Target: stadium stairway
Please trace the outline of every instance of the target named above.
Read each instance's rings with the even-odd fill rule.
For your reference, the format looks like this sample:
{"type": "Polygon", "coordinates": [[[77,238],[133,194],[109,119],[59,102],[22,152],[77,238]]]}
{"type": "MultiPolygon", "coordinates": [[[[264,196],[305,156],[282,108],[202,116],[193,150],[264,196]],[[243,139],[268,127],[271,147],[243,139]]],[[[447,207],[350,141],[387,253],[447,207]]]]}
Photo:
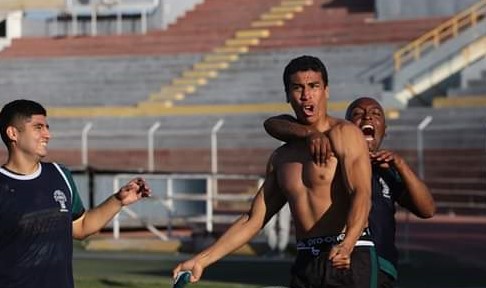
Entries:
{"type": "MultiPolygon", "coordinates": [[[[266,1],[247,1],[239,4],[245,6],[245,13],[234,12],[234,2],[231,6],[220,0],[206,1],[166,31],[152,32],[145,36],[130,35],[49,39],[30,38],[16,40],[10,48],[0,54],[0,58],[5,59],[31,58],[35,59],[56,57],[56,59],[70,57],[104,57],[171,54],[178,53],[207,53],[188,65],[194,68],[177,72],[182,76],[168,78],[161,83],[172,83],[167,86],[185,87],[169,91],[172,99],[161,99],[162,91],[155,98],[159,101],[144,101],[138,97],[133,99],[140,104],[136,107],[124,104],[113,106],[81,105],[74,103],[69,104],[76,107],[53,107],[51,114],[75,117],[92,117],[122,115],[130,117],[158,115],[173,113],[165,108],[195,89],[212,81],[226,67],[235,63],[246,50],[258,51],[259,47],[271,47],[262,45],[263,41],[274,39],[271,31],[276,30],[275,35],[293,27],[287,23],[295,21],[296,25],[301,21],[300,31],[312,30],[310,24],[317,19],[330,18],[330,22],[318,22],[319,29],[325,31],[328,27],[346,27],[341,32],[345,34],[369,23],[370,12],[350,12],[348,8],[336,6],[321,7],[319,1],[302,0],[266,1]],[[314,10],[321,12],[329,17],[319,17],[314,10]],[[348,19],[354,25],[347,25],[343,19],[348,19]],[[214,52],[215,47],[219,47],[223,50],[218,53],[214,52]],[[331,23],[342,23],[335,26],[331,23]],[[222,21],[228,25],[221,25],[222,21]],[[255,20],[259,14],[259,20],[255,20]]],[[[233,110],[246,111],[240,107],[235,109],[223,105],[218,109],[212,102],[210,106],[181,108],[178,113],[190,113],[196,109],[203,112],[212,109],[229,111],[233,110]]],[[[267,104],[259,110],[271,107],[269,111],[289,111],[283,104],[267,104]]],[[[299,37],[288,37],[294,40],[288,43],[292,48],[302,46],[299,37]]],[[[349,38],[343,39],[339,43],[353,43],[349,38]]],[[[323,34],[315,38],[331,39],[323,34]]],[[[101,102],[105,98],[95,93],[101,102]]],[[[356,4],[352,1],[346,1],[347,5],[356,4]]],[[[421,29],[431,23],[422,23],[421,29]]],[[[120,95],[129,89],[121,89],[120,95]]],[[[322,45],[322,43],[315,43],[311,45],[322,45]]],[[[247,108],[254,109],[255,105],[247,108]]],[[[338,106],[345,105],[341,102],[338,106]]]]}
{"type": "Polygon", "coordinates": [[[270,33],[268,29],[263,29],[269,27],[282,25],[286,20],[294,18],[294,14],[304,11],[304,6],[312,4],[313,1],[307,0],[283,0],[279,4],[275,4],[267,11],[260,15],[258,20],[252,21],[247,29],[243,29],[236,31],[234,37],[227,39],[223,45],[214,49],[212,53],[206,54],[201,62],[195,63],[191,69],[184,71],[180,77],[173,79],[171,85],[162,87],[160,92],[152,94],[147,102],[138,104],[140,108],[146,106],[152,107],[155,105],[165,107],[173,105],[173,101],[178,100],[182,100],[189,94],[194,93],[199,86],[204,86],[212,79],[217,77],[220,70],[228,69],[232,62],[239,60],[241,54],[248,53],[250,47],[259,45],[261,39],[269,37],[270,33]]]}
{"type": "Polygon", "coordinates": [[[175,101],[184,104],[183,100],[189,95],[193,95],[199,89],[215,79],[237,61],[241,61],[242,55],[251,51],[274,50],[299,47],[311,47],[335,45],[352,45],[376,43],[397,43],[410,40],[426,30],[438,24],[444,18],[407,21],[389,21],[385,23],[373,22],[373,14],[369,5],[363,5],[364,1],[329,1],[324,4],[320,1],[302,0],[303,1],[285,0],[277,6],[273,6],[268,13],[261,14],[260,19],[251,23],[251,29],[236,32],[235,37],[228,39],[223,47],[216,48],[212,54],[206,55],[201,63],[196,63],[191,70],[183,72],[182,76],[173,80],[171,85],[162,87],[161,91],[150,96],[149,101],[139,104],[153,107],[155,103],[162,107],[173,106],[175,101]],[[353,12],[352,7],[364,8],[353,12]]]}
{"type": "Polygon", "coordinates": [[[486,0],[482,0],[453,16],[446,21],[400,48],[394,53],[393,58],[374,68],[367,76],[373,81],[383,83],[390,100],[388,104],[398,106],[428,104],[432,102],[433,97],[440,96],[441,90],[447,90],[454,77],[462,71],[484,58],[486,54],[486,0]]]}
{"type": "Polygon", "coordinates": [[[456,83],[458,87],[451,88],[447,90],[447,95],[443,97],[435,97],[432,101],[432,106],[436,108],[453,107],[486,107],[486,71],[484,67],[486,67],[486,57],[483,57],[482,59],[463,72],[461,75],[460,83],[456,83]]]}
{"type": "Polygon", "coordinates": [[[196,6],[194,10],[189,12],[166,30],[160,31],[152,31],[144,35],[134,35],[83,37],[39,38],[32,37],[13,40],[12,46],[0,53],[0,58],[4,58],[79,57],[113,56],[120,55],[154,55],[209,52],[216,47],[222,44],[238,30],[247,27],[254,17],[262,13],[279,1],[278,0],[260,1],[249,1],[237,0],[229,2],[220,0],[210,0],[196,6]],[[234,8],[236,6],[246,7],[244,10],[234,8]]]}
{"type": "Polygon", "coordinates": [[[287,47],[306,47],[354,45],[377,43],[391,43],[400,44],[416,37],[431,28],[439,24],[444,18],[431,18],[407,20],[376,21],[372,5],[366,5],[360,9],[356,9],[370,1],[329,1],[325,2],[319,1],[314,1],[311,5],[305,7],[306,9],[285,23],[285,25],[270,28],[271,36],[261,41],[260,45],[253,47],[253,51],[281,49],[287,47]]]}
{"type": "Polygon", "coordinates": [[[285,102],[284,88],[282,84],[282,72],[290,59],[303,55],[313,55],[322,59],[329,71],[330,111],[338,111],[335,107],[341,107],[341,111],[358,95],[380,96],[381,92],[381,85],[373,84],[359,78],[360,74],[376,61],[380,60],[383,56],[392,53],[394,45],[382,44],[369,44],[367,45],[355,45],[335,47],[305,47],[282,49],[270,51],[255,51],[241,56],[240,60],[227,69],[220,72],[219,76],[200,88],[189,97],[181,101],[174,107],[181,107],[189,105],[196,105],[211,104],[216,106],[234,104],[245,105],[258,103],[262,105],[266,103],[285,102]]]}
{"type": "MultiPolygon", "coordinates": [[[[249,32],[244,30],[236,33],[237,37],[231,41],[227,39],[242,27],[247,27],[253,19],[280,1],[249,1],[231,2],[216,0],[211,0],[203,3],[166,31],[156,31],[144,36],[126,35],[120,36],[83,37],[54,39],[36,38],[17,39],[10,48],[0,53],[0,58],[14,62],[18,59],[34,59],[45,58],[46,60],[63,58],[84,57],[94,59],[100,57],[124,57],[128,55],[134,57],[138,55],[153,56],[163,54],[192,53],[210,51],[227,40],[229,50],[240,47],[240,42],[253,39],[255,30],[258,38],[263,34],[257,29],[249,32]],[[235,5],[244,6],[245,10],[235,9],[235,5]]],[[[61,106],[50,109],[52,116],[83,117],[109,117],[117,115],[131,117],[158,115],[167,113],[192,114],[196,110],[201,113],[213,107],[186,108],[175,111],[168,111],[159,106],[154,107],[153,103],[136,107],[122,103],[115,106],[99,105],[105,99],[97,93],[90,93],[99,99],[92,99],[93,105],[85,105],[77,103],[69,103],[69,107],[61,106]]],[[[259,107],[250,106],[245,109],[241,107],[236,108],[223,106],[218,111],[260,111],[269,107],[259,107]]],[[[291,2],[284,10],[278,10],[262,18],[268,21],[273,19],[274,15],[287,14],[285,9],[292,10],[295,3],[291,2]]],[[[288,111],[284,105],[279,104],[270,106],[270,111],[288,111]]],[[[220,55],[208,55],[205,61],[221,61],[220,55]]],[[[120,95],[126,94],[129,88],[120,89],[120,95]]],[[[227,59],[227,52],[223,51],[222,57],[227,59]]],[[[18,90],[14,90],[11,94],[19,95],[18,90]]],[[[197,73],[190,76],[199,79],[197,73]]],[[[188,79],[177,81],[184,83],[188,79]]]]}

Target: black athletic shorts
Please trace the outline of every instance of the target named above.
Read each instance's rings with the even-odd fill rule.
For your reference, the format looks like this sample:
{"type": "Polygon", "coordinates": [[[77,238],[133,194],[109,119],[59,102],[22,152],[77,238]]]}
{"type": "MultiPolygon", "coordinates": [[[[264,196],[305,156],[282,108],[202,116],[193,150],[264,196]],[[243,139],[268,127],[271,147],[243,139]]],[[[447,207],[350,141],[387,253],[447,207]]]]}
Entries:
{"type": "Polygon", "coordinates": [[[362,236],[355,246],[351,255],[351,265],[350,269],[341,269],[333,268],[327,257],[332,246],[340,242],[343,238],[340,234],[339,236],[331,236],[319,237],[298,241],[297,246],[298,253],[291,271],[291,288],[321,288],[330,287],[361,288],[377,288],[378,267],[377,258],[374,245],[367,234],[362,236]]]}
{"type": "Polygon", "coordinates": [[[391,288],[395,287],[395,280],[393,277],[382,270],[380,270],[378,274],[378,287],[381,288],[391,288]]]}

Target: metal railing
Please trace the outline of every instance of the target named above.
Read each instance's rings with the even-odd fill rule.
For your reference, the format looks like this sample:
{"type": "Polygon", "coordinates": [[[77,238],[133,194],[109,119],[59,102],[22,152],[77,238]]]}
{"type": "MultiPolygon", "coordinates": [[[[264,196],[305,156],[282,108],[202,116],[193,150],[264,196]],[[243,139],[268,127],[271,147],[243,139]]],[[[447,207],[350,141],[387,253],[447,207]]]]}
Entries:
{"type": "MultiPolygon", "coordinates": [[[[89,16],[90,20],[90,35],[94,36],[98,35],[98,18],[102,16],[112,15],[115,16],[116,30],[116,35],[121,35],[123,32],[123,19],[126,14],[135,14],[140,16],[140,34],[146,34],[148,30],[148,16],[161,7],[160,0],[135,1],[111,0],[92,1],[88,4],[84,5],[77,4],[72,0],[66,0],[66,13],[71,17],[71,35],[76,37],[79,33],[78,17],[83,16],[89,16]]],[[[58,28],[57,22],[54,27],[58,28]]]]}
{"type": "MultiPolygon", "coordinates": [[[[190,125],[183,129],[175,127],[167,127],[157,121],[143,129],[128,126],[124,124],[119,129],[101,128],[98,123],[88,123],[63,130],[51,130],[53,136],[49,144],[50,154],[55,155],[57,150],[68,149],[72,167],[79,166],[83,169],[96,166],[92,163],[100,163],[95,151],[118,151],[115,157],[103,159],[117,163],[115,158],[129,157],[135,146],[145,167],[123,166],[125,170],[138,171],[150,181],[163,181],[155,186],[156,192],[149,205],[143,201],[124,210],[123,216],[128,217],[140,227],[140,222],[150,230],[156,231],[155,227],[168,225],[155,219],[172,219],[168,222],[183,219],[202,224],[207,231],[212,231],[214,223],[227,223],[231,219],[214,213],[213,201],[249,201],[253,194],[222,194],[225,187],[218,187],[218,180],[225,179],[259,179],[252,165],[258,165],[259,171],[264,171],[264,164],[273,149],[279,146],[280,142],[272,139],[258,126],[235,127],[231,119],[216,119],[208,122],[202,126],[190,125]],[[194,147],[205,154],[193,154],[180,165],[199,165],[206,174],[159,174],[163,171],[173,173],[180,170],[160,170],[171,165],[160,158],[159,152],[169,153],[176,149],[175,157],[180,158],[186,156],[177,153],[186,153],[194,147]],[[226,149],[250,154],[240,155],[231,161],[237,161],[236,165],[249,165],[242,167],[247,171],[227,175],[228,155],[224,153],[226,149]],[[174,214],[172,209],[184,201],[200,204],[199,216],[174,214]],[[183,182],[201,178],[204,184],[197,184],[198,193],[186,193],[175,188],[183,182]],[[258,161],[247,162],[247,156],[258,161]],[[260,146],[258,152],[248,151],[260,146]],[[154,216],[155,222],[149,218],[154,216]]],[[[409,163],[425,181],[435,181],[443,186],[431,191],[439,196],[437,206],[443,211],[460,211],[464,208],[479,214],[484,214],[486,183],[483,178],[470,178],[470,175],[486,175],[486,126],[484,115],[478,111],[468,111],[468,117],[477,117],[465,123],[458,120],[446,120],[439,114],[412,119],[415,124],[399,125],[391,121],[388,124],[387,135],[382,146],[389,147],[402,153],[409,163]],[[452,154],[475,151],[473,155],[456,155],[461,162],[455,163],[437,164],[437,154],[428,154],[437,150],[441,150],[452,154]],[[448,188],[449,183],[456,184],[463,180],[477,181],[474,187],[448,188]],[[450,197],[461,196],[457,201],[445,201],[450,197]],[[447,175],[454,175],[465,170],[468,172],[452,177],[447,175]],[[450,173],[444,176],[440,173],[450,173]],[[480,113],[476,116],[471,114],[480,113]]],[[[102,191],[116,191],[125,175],[118,175],[114,172],[108,176],[106,170],[103,175],[94,175],[95,179],[85,179],[83,192],[89,187],[88,182],[94,183],[94,189],[84,199],[96,206],[108,196],[102,191]]],[[[61,159],[51,158],[50,160],[67,163],[61,159]]],[[[168,235],[158,234],[159,239],[164,239],[168,235]]],[[[464,116],[460,116],[452,116],[457,119],[464,116]]],[[[120,226],[114,229],[119,232],[120,226]]]]}
{"type": "Polygon", "coordinates": [[[474,27],[477,23],[485,18],[486,10],[486,0],[481,0],[467,9],[461,12],[432,30],[424,34],[398,50],[393,54],[395,71],[400,71],[404,65],[420,59],[422,54],[430,50],[435,49],[440,46],[443,42],[456,37],[462,31],[470,27],[474,27]]]}
{"type": "MultiPolygon", "coordinates": [[[[160,240],[171,236],[158,231],[156,227],[168,225],[170,231],[174,221],[188,221],[201,224],[207,232],[212,231],[215,223],[230,223],[236,216],[229,217],[215,213],[214,201],[249,201],[255,193],[223,194],[223,188],[218,186],[218,180],[230,180],[253,179],[255,188],[261,176],[244,174],[226,175],[222,150],[230,148],[234,151],[244,151],[249,146],[254,147],[264,140],[271,140],[261,127],[251,126],[235,128],[229,118],[209,121],[205,127],[190,126],[185,129],[168,128],[156,121],[142,130],[123,126],[123,130],[111,129],[103,129],[92,123],[87,123],[75,129],[67,129],[63,131],[52,131],[53,135],[50,145],[51,152],[68,147],[75,147],[81,151],[79,160],[85,168],[90,166],[94,160],[92,152],[98,149],[105,151],[119,149],[121,157],[129,156],[130,152],[124,152],[126,147],[136,146],[142,152],[138,154],[146,160],[146,165],[137,176],[144,175],[156,192],[148,204],[143,201],[123,210],[122,215],[153,232],[160,240]],[[159,163],[161,159],[156,157],[157,151],[177,149],[182,153],[186,153],[184,145],[192,145],[188,149],[204,147],[205,155],[197,155],[194,159],[190,158],[191,165],[203,161],[208,161],[204,174],[160,174],[160,168],[170,163],[159,163]],[[176,208],[183,203],[198,203],[198,215],[178,215],[173,211],[184,211],[176,208]],[[189,183],[198,179],[203,181],[187,194],[187,187],[179,182],[189,183]],[[163,224],[160,219],[169,220],[163,224]],[[149,216],[144,213],[154,214],[149,216]]],[[[392,122],[388,123],[387,136],[384,141],[384,147],[390,147],[394,150],[405,152],[404,156],[419,175],[427,181],[441,180],[448,178],[432,170],[438,167],[428,153],[437,149],[457,153],[474,150],[476,155],[458,155],[464,163],[475,162],[474,167],[467,164],[452,164],[448,168],[460,171],[462,165],[468,165],[467,177],[473,173],[486,173],[486,125],[484,118],[478,117],[466,123],[457,121],[445,120],[438,114],[433,116],[423,115],[423,118],[413,118],[414,125],[397,125],[392,122]],[[436,165],[432,169],[429,165],[436,165]]],[[[439,199],[437,206],[444,211],[459,211],[463,209],[469,209],[475,213],[484,214],[486,183],[481,179],[474,189],[463,188],[457,189],[436,189],[431,191],[444,199],[450,196],[462,196],[456,201],[444,201],[439,199]]],[[[109,178],[113,180],[110,188],[96,181],[95,188],[106,191],[117,191],[121,181],[135,175],[116,174],[114,171],[109,178]]],[[[250,158],[267,158],[280,143],[276,141],[266,144],[263,154],[250,154],[250,158]]],[[[106,198],[107,194],[102,195],[96,190],[92,194],[97,195],[92,202],[96,204],[106,198]]],[[[120,218],[116,218],[114,225],[114,236],[119,238],[120,218]]],[[[123,167],[133,172],[139,167],[123,167]]],[[[236,161],[246,161],[244,156],[236,161]]],[[[459,175],[458,180],[471,180],[463,178],[459,175]]]]}
{"type": "Polygon", "coordinates": [[[157,207],[159,207],[158,211],[165,210],[167,219],[167,233],[159,231],[154,224],[133,210],[137,208],[125,207],[113,218],[113,239],[120,239],[120,214],[124,213],[133,219],[140,222],[144,227],[155,235],[161,240],[168,240],[171,236],[173,221],[176,218],[184,218],[186,223],[193,222],[204,224],[206,232],[211,233],[215,223],[227,223],[231,222],[235,219],[236,215],[215,215],[215,202],[249,202],[255,195],[246,193],[232,194],[222,194],[218,193],[217,188],[214,184],[219,180],[255,180],[254,186],[257,188],[261,186],[263,182],[262,178],[257,175],[231,175],[209,174],[174,174],[168,175],[140,174],[119,174],[114,176],[113,181],[113,191],[118,191],[124,182],[134,177],[143,177],[152,185],[158,188],[153,194],[148,201],[154,202],[157,207]],[[199,202],[204,205],[204,212],[194,214],[194,207],[189,207],[180,206],[176,212],[176,202],[199,202]],[[198,184],[189,189],[187,185],[182,185],[177,190],[175,183],[176,180],[182,180],[188,183],[192,181],[198,181],[198,184]]]}
{"type": "MultiPolygon", "coordinates": [[[[140,169],[145,172],[156,172],[156,152],[161,149],[166,150],[189,147],[204,148],[209,154],[209,165],[207,171],[215,174],[219,172],[220,160],[218,154],[223,149],[231,146],[231,149],[260,147],[270,152],[281,144],[267,135],[261,127],[253,127],[239,128],[229,132],[230,128],[224,129],[225,123],[224,119],[219,119],[205,128],[166,129],[158,120],[145,129],[102,129],[90,121],[77,129],[61,130],[51,130],[53,135],[49,145],[51,151],[66,149],[79,150],[81,159],[77,160],[70,156],[71,163],[80,163],[73,166],[82,167],[89,167],[94,159],[90,159],[90,152],[98,150],[123,150],[127,147],[136,149],[146,155],[142,161],[146,163],[144,167],[126,167],[126,170],[140,169]]],[[[482,122],[468,123],[441,124],[441,120],[435,120],[429,115],[418,121],[416,126],[404,125],[397,126],[392,124],[388,128],[384,144],[398,150],[417,150],[417,167],[419,174],[423,176],[424,163],[423,154],[425,149],[434,149],[442,147],[432,147],[432,142],[424,143],[424,140],[431,138],[430,131],[435,131],[434,137],[450,137],[451,141],[435,141],[435,146],[448,144],[453,146],[447,148],[473,148],[484,147],[486,152],[486,144],[481,139],[469,141],[460,147],[453,147],[458,141],[450,131],[461,131],[469,135],[486,138],[486,128],[482,122]],[[407,134],[404,142],[400,138],[403,133],[407,134]],[[477,131],[481,131],[478,135],[477,131]]],[[[197,161],[202,159],[193,159],[197,161]]]]}

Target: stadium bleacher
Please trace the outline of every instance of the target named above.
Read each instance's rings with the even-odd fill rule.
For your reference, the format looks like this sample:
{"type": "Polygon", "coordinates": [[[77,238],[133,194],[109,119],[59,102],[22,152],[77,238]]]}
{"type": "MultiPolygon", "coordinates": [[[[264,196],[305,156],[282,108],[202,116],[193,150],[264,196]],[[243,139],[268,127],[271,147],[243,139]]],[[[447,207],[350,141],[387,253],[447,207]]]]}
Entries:
{"type": "Polygon", "coordinates": [[[1,60],[0,71],[4,101],[12,100],[21,97],[30,97],[39,101],[47,106],[123,106],[134,105],[143,100],[152,92],[160,88],[161,83],[168,83],[185,69],[201,57],[196,54],[181,54],[177,55],[116,56],[106,57],[73,57],[43,58],[31,57],[1,60]]]}
{"type": "Polygon", "coordinates": [[[392,55],[394,44],[369,44],[360,46],[352,45],[348,46],[319,48],[315,47],[279,49],[278,51],[257,51],[241,56],[240,60],[224,71],[220,71],[219,77],[198,89],[195,93],[190,95],[180,102],[180,105],[209,103],[213,104],[224,103],[268,103],[285,101],[282,78],[282,71],[289,60],[299,55],[305,54],[314,55],[321,58],[328,67],[331,99],[332,102],[346,102],[359,95],[379,95],[382,89],[380,84],[371,83],[364,79],[360,79],[360,74],[373,64],[382,59],[383,55],[392,55]]]}
{"type": "MultiPolygon", "coordinates": [[[[89,133],[89,166],[101,169],[114,170],[147,171],[147,133],[155,122],[163,123],[156,134],[155,170],[159,172],[211,172],[210,132],[219,119],[226,121],[219,134],[219,172],[226,173],[261,174],[270,151],[279,144],[264,134],[261,123],[269,114],[286,113],[281,76],[285,64],[294,56],[308,54],[319,56],[329,67],[331,100],[338,108],[331,112],[341,117],[345,104],[357,96],[374,96],[385,102],[389,96],[384,91],[383,83],[371,82],[364,75],[378,63],[391,58],[397,48],[439,24],[448,17],[441,15],[418,19],[377,20],[373,1],[305,1],[290,15],[281,8],[283,1],[242,1],[206,0],[164,31],[151,31],[146,35],[59,37],[28,37],[14,40],[11,46],[0,53],[0,85],[3,103],[21,97],[37,100],[49,107],[51,124],[55,137],[51,142],[50,159],[75,167],[83,167],[80,145],[82,132],[88,123],[94,124],[89,133]],[[236,52],[237,57],[224,62],[229,64],[195,90],[174,101],[175,108],[162,109],[158,100],[150,98],[151,94],[160,92],[219,48],[224,47],[238,32],[260,28],[270,32],[243,52],[236,52]],[[279,12],[285,19],[273,20],[270,10],[279,12]],[[253,112],[237,111],[239,106],[252,108],[253,112]],[[187,135],[172,134],[183,130],[187,135]]],[[[401,150],[414,165],[418,165],[416,127],[428,115],[435,119],[425,131],[425,178],[438,196],[446,190],[485,192],[484,129],[475,128],[485,124],[486,108],[441,106],[436,99],[435,109],[428,103],[399,110],[397,119],[389,120],[390,135],[386,145],[401,150]],[[470,165],[470,173],[464,173],[464,165],[470,165]]],[[[468,102],[463,96],[484,97],[485,69],[475,68],[463,85],[446,91],[441,95],[459,99],[458,103],[468,102]]],[[[220,53],[227,56],[235,53],[220,53]]]]}

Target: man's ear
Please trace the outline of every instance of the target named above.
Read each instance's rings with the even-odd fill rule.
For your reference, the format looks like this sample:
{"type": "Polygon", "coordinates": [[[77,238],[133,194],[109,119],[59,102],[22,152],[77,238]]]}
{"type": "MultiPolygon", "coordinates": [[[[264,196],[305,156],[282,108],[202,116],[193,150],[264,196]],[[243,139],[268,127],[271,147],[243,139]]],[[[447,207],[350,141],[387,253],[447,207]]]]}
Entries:
{"type": "Polygon", "coordinates": [[[18,129],[13,126],[8,126],[6,130],[6,133],[8,137],[11,141],[16,141],[18,136],[18,129]]]}
{"type": "Polygon", "coordinates": [[[289,103],[290,103],[290,98],[288,93],[286,91],[286,102],[289,103]]]}
{"type": "Polygon", "coordinates": [[[325,93],[326,99],[329,99],[329,88],[328,84],[325,88],[325,93]]]}

